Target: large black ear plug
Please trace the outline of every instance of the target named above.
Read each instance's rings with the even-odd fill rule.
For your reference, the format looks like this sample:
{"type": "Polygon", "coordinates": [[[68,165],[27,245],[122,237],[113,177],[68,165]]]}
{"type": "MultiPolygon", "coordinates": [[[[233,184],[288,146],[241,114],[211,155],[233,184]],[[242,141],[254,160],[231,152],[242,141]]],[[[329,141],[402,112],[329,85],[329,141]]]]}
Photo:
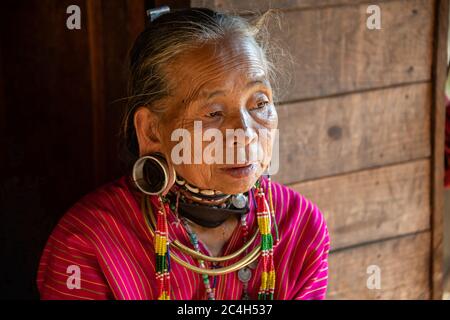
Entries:
{"type": "Polygon", "coordinates": [[[132,172],[133,180],[138,189],[139,189],[144,193],[150,195],[165,195],[168,191],[175,181],[175,171],[173,167],[170,167],[163,155],[160,153],[154,153],[149,155],[141,157],[134,164],[132,172]]]}

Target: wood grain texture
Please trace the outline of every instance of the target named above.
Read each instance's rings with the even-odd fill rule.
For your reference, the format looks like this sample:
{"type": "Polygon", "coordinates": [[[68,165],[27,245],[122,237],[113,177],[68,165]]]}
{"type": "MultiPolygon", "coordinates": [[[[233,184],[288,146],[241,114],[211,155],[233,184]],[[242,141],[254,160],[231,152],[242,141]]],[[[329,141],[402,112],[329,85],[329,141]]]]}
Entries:
{"type": "Polygon", "coordinates": [[[44,246],[52,229],[67,209],[83,196],[102,183],[118,178],[117,133],[121,110],[113,101],[126,96],[127,52],[137,33],[143,29],[145,18],[143,0],[124,0],[108,1],[86,0],[31,0],[27,1],[4,1],[0,3],[0,39],[1,45],[0,118],[0,148],[5,151],[0,158],[0,177],[1,253],[10,263],[1,267],[0,287],[4,288],[0,297],[27,299],[39,297],[35,283],[38,263],[44,246]],[[70,30],[66,28],[67,10],[68,5],[78,5],[81,10],[81,30],[70,30]]]}
{"type": "Polygon", "coordinates": [[[102,64],[95,65],[101,75],[101,84],[103,99],[102,104],[99,109],[101,113],[97,116],[97,129],[100,142],[97,146],[97,180],[99,185],[124,174],[121,164],[118,159],[119,150],[118,143],[121,120],[126,108],[127,86],[129,61],[128,54],[137,36],[145,28],[145,8],[143,0],[116,0],[114,1],[102,1],[97,14],[99,28],[98,43],[101,47],[101,56],[102,64]]]}
{"type": "Polygon", "coordinates": [[[103,145],[105,141],[105,91],[105,87],[104,74],[105,70],[104,59],[104,51],[102,23],[102,0],[88,0],[86,11],[88,31],[89,48],[90,73],[91,77],[90,81],[91,87],[91,99],[93,134],[92,138],[93,144],[93,154],[94,176],[95,184],[100,185],[104,176],[104,172],[106,168],[104,164],[106,160],[103,145]]]}
{"type": "Polygon", "coordinates": [[[434,1],[426,0],[405,0],[399,1],[377,2],[381,10],[381,30],[369,30],[366,26],[368,4],[329,7],[306,10],[296,10],[286,11],[281,14],[281,28],[277,27],[278,23],[270,23],[271,42],[277,46],[288,51],[292,57],[292,64],[288,58],[277,55],[274,59],[280,71],[278,90],[276,97],[278,101],[293,101],[375,88],[385,87],[397,84],[421,81],[427,81],[431,79],[434,1]]]}
{"type": "Polygon", "coordinates": [[[436,18],[434,55],[433,76],[433,97],[431,114],[432,124],[432,144],[433,148],[432,157],[432,173],[431,177],[432,195],[432,214],[431,218],[432,234],[432,257],[431,261],[432,299],[442,299],[443,291],[443,257],[444,193],[444,156],[445,134],[445,87],[447,64],[447,38],[449,18],[449,0],[440,0],[436,8],[436,18]]]}
{"type": "Polygon", "coordinates": [[[154,2],[154,6],[150,5],[147,5],[146,8],[159,7],[157,6],[167,5],[172,9],[179,9],[192,7],[191,1],[189,0],[156,0],[152,1],[146,0],[146,3],[154,2]]]}
{"type": "Polygon", "coordinates": [[[420,160],[412,162],[363,171],[334,177],[315,180],[309,182],[291,185],[291,187],[316,203],[326,218],[328,228],[330,232],[332,250],[355,245],[366,242],[370,242],[430,229],[430,160],[420,160]]]}
{"type": "Polygon", "coordinates": [[[414,235],[410,235],[341,251],[331,253],[329,260],[329,284],[327,296],[328,300],[340,299],[428,299],[430,295],[430,263],[430,232],[423,232],[414,235]],[[380,267],[381,283],[381,289],[367,289],[367,282],[368,277],[367,268],[372,265],[380,267]]]}
{"type": "Polygon", "coordinates": [[[280,168],[274,179],[286,183],[300,182],[321,177],[427,157],[430,155],[430,110],[431,88],[430,84],[416,84],[392,88],[284,105],[278,106],[279,122],[279,146],[280,168]]]}
{"type": "Polygon", "coordinates": [[[32,0],[28,1],[4,1],[0,3],[0,37],[3,93],[2,102],[4,130],[0,139],[2,154],[0,162],[0,179],[1,257],[9,262],[1,267],[0,286],[3,290],[0,296],[10,299],[28,299],[38,297],[35,283],[38,261],[51,230],[65,211],[77,200],[94,187],[92,106],[90,81],[88,28],[85,15],[88,6],[84,0],[32,0]],[[78,5],[82,13],[81,30],[70,30],[66,28],[67,10],[68,5],[78,5]]]}
{"type": "MultiPolygon", "coordinates": [[[[269,0],[251,0],[247,1],[237,0],[191,0],[191,7],[204,7],[226,11],[242,13],[258,11],[264,11],[270,9],[302,9],[322,7],[331,6],[352,5],[364,3],[368,3],[368,0],[275,0],[277,1],[269,0]]],[[[382,1],[377,0],[377,3],[382,1]]]]}

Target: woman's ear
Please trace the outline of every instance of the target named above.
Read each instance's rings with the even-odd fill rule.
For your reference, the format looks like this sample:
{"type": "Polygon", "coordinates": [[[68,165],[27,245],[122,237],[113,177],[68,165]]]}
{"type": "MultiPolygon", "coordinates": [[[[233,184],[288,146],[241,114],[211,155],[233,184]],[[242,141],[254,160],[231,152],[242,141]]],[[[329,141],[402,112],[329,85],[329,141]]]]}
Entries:
{"type": "Polygon", "coordinates": [[[134,124],[136,132],[138,142],[139,146],[139,155],[141,156],[155,152],[160,152],[161,147],[161,143],[159,131],[157,126],[158,122],[157,116],[148,108],[144,106],[140,106],[136,111],[134,115],[134,124]]]}

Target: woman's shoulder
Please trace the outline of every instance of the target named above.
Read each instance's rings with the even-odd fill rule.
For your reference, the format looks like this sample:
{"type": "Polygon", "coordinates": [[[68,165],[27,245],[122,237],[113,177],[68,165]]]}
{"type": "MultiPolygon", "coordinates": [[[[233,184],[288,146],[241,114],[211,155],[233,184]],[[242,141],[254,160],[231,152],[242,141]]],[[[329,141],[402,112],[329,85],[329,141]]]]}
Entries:
{"type": "Polygon", "coordinates": [[[94,234],[100,230],[104,230],[107,225],[113,223],[125,223],[128,217],[130,209],[135,210],[135,208],[128,185],[128,176],[123,176],[115,180],[107,183],[86,194],[73,204],[63,215],[54,230],[71,237],[75,236],[78,238],[82,235],[94,234]]]}
{"type": "Polygon", "coordinates": [[[94,210],[103,210],[107,211],[114,208],[114,202],[124,197],[128,197],[130,192],[128,182],[130,177],[126,176],[123,176],[119,178],[104,184],[96,188],[83,196],[73,205],[71,209],[80,206],[94,210]]]}
{"type": "Polygon", "coordinates": [[[68,209],[56,225],[47,241],[40,260],[37,278],[37,283],[42,299],[105,299],[113,297],[106,280],[104,265],[111,264],[111,260],[107,260],[110,254],[115,251],[119,244],[114,235],[118,234],[117,230],[125,230],[120,226],[125,224],[120,219],[124,199],[127,198],[127,192],[126,178],[123,177],[99,187],[84,196],[68,209]],[[75,290],[66,283],[74,277],[83,277],[82,285],[75,290]]]}
{"type": "MultiPolygon", "coordinates": [[[[270,181],[271,186],[274,210],[275,211],[278,228],[286,234],[292,234],[295,236],[312,239],[317,238],[329,238],[329,234],[325,217],[323,213],[315,202],[305,196],[298,191],[292,188],[275,181],[270,181]]],[[[269,181],[265,178],[264,182],[267,190],[269,181]]]]}
{"type": "Polygon", "coordinates": [[[330,248],[330,237],[324,215],[319,208],[318,205],[296,190],[276,182],[271,182],[273,194],[273,203],[275,207],[276,217],[279,234],[279,241],[276,246],[282,249],[273,251],[282,265],[292,265],[293,262],[298,268],[290,268],[289,277],[295,285],[293,298],[298,299],[310,298],[319,299],[323,299],[326,290],[328,263],[328,256],[330,248]]]}

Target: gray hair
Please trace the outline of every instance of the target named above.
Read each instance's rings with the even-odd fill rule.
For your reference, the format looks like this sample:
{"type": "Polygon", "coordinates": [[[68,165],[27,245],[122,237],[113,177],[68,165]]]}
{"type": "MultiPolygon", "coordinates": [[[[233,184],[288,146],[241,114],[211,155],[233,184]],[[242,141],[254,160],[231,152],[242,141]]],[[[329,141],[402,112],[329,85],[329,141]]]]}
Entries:
{"type": "Polygon", "coordinates": [[[147,106],[156,114],[164,112],[164,105],[156,103],[169,95],[169,81],[164,70],[176,56],[189,49],[210,41],[217,41],[229,36],[241,37],[253,42],[260,51],[267,69],[269,80],[273,86],[274,97],[277,93],[277,74],[279,74],[274,62],[275,55],[272,51],[276,47],[273,43],[269,43],[268,18],[276,16],[274,10],[269,10],[255,18],[251,19],[232,14],[218,12],[204,8],[190,8],[167,13],[148,23],[144,31],[138,36],[130,53],[130,75],[129,79],[127,105],[121,128],[121,143],[122,159],[128,167],[137,160],[139,153],[137,138],[133,120],[136,109],[140,106],[147,106]]]}

